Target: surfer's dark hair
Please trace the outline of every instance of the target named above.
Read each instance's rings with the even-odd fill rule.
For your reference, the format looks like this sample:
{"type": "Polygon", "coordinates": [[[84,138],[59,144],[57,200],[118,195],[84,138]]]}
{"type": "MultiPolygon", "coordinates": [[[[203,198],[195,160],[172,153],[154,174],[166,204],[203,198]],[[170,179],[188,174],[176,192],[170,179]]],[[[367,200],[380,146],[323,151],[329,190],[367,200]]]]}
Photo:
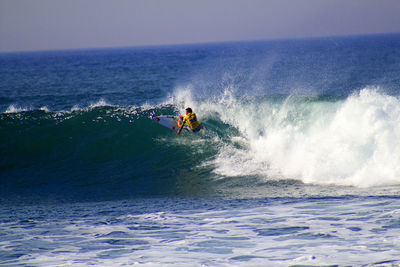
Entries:
{"type": "Polygon", "coordinates": [[[185,109],[187,110],[185,111],[189,111],[187,112],[192,113],[192,109],[189,107],[185,109]]]}

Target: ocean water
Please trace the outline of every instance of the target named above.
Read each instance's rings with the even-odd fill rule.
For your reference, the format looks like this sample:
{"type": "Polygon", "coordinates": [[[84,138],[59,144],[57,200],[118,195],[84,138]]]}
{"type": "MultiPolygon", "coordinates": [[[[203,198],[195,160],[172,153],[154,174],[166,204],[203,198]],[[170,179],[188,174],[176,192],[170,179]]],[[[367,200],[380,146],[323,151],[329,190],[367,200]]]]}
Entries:
{"type": "Polygon", "coordinates": [[[149,266],[400,266],[400,34],[366,36],[129,48],[13,53],[0,53],[0,266],[116,266],[141,264],[149,266]],[[183,133],[179,136],[150,119],[151,115],[182,114],[189,105],[206,128],[198,133],[183,133]]]}

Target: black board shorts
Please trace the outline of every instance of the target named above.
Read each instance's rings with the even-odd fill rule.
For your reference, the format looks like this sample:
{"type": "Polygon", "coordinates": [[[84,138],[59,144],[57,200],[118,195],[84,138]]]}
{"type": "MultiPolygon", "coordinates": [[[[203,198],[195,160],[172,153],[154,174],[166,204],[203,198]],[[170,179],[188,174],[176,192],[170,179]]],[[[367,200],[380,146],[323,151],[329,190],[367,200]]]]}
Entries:
{"type": "Polygon", "coordinates": [[[197,128],[193,129],[192,128],[192,132],[196,132],[200,131],[203,127],[201,123],[197,128]]]}

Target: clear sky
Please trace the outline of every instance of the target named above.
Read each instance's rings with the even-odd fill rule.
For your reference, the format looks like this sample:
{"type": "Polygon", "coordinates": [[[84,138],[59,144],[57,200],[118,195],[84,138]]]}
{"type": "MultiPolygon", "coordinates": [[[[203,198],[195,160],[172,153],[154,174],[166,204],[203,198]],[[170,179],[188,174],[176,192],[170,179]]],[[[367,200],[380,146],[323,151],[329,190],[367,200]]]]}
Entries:
{"type": "Polygon", "coordinates": [[[280,39],[309,37],[400,32],[400,0],[0,0],[0,51],[44,50],[152,45],[246,40],[280,39]]]}

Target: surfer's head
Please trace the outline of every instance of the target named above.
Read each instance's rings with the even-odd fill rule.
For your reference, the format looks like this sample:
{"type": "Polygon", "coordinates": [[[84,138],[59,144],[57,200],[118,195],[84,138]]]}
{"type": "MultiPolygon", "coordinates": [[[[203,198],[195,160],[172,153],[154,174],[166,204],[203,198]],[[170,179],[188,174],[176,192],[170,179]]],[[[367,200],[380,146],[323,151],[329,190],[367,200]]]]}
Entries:
{"type": "Polygon", "coordinates": [[[189,107],[185,109],[187,111],[185,112],[192,113],[192,109],[189,107]]]}

